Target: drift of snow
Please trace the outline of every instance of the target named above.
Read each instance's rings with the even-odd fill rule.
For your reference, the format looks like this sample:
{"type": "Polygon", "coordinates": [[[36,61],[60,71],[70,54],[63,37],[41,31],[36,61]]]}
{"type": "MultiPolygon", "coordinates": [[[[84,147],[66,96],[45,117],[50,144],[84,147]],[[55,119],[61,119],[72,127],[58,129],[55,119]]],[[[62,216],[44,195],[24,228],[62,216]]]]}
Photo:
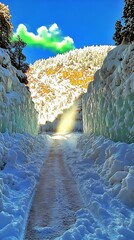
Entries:
{"type": "Polygon", "coordinates": [[[116,143],[104,137],[97,137],[94,135],[82,135],[79,137],[73,134],[68,139],[66,143],[64,140],[64,154],[66,163],[69,167],[78,185],[80,192],[87,207],[78,211],[76,223],[60,237],[56,240],[78,240],[85,240],[89,239],[96,240],[134,240],[134,189],[134,144],[129,144],[118,142],[116,143]]]}
{"type": "Polygon", "coordinates": [[[7,240],[19,240],[23,239],[29,210],[34,193],[36,184],[39,178],[40,170],[48,153],[48,139],[44,136],[32,137],[31,135],[25,134],[26,135],[19,134],[15,134],[9,135],[8,133],[0,134],[0,169],[1,167],[0,176],[0,239],[7,240]]]}

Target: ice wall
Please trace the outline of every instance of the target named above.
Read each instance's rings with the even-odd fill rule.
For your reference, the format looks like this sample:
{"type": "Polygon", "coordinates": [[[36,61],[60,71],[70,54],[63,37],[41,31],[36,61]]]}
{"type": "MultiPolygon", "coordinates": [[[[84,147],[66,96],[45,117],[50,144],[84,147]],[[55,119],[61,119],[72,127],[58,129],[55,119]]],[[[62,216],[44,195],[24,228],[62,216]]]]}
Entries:
{"type": "Polygon", "coordinates": [[[5,132],[7,129],[10,133],[14,132],[18,132],[22,133],[26,132],[32,134],[37,134],[38,130],[37,121],[37,113],[34,108],[34,103],[32,102],[30,93],[24,84],[20,83],[20,82],[17,76],[22,75],[22,71],[17,71],[11,64],[9,54],[8,56],[8,51],[5,50],[0,48],[0,132],[5,132]]]}
{"type": "Polygon", "coordinates": [[[125,142],[130,143],[134,142],[134,43],[130,45],[122,45],[115,48],[109,52],[103,64],[101,69],[96,72],[94,81],[89,84],[87,93],[83,97],[83,127],[85,133],[94,133],[97,135],[102,135],[106,137],[110,138],[115,141],[121,141],[125,142]]]}

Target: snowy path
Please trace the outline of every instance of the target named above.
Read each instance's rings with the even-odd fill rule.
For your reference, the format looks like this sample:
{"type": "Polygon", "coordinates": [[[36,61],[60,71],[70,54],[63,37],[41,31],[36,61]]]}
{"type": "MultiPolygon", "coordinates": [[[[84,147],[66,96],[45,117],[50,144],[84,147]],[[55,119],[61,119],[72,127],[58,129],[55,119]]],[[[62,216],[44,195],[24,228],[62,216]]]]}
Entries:
{"type": "Polygon", "coordinates": [[[38,240],[90,240],[134,240],[134,144],[129,144],[118,142],[114,142],[101,136],[78,134],[68,134],[63,136],[47,136],[43,134],[35,137],[28,135],[14,134],[10,136],[6,133],[1,136],[1,141],[0,150],[3,157],[3,162],[7,162],[0,174],[0,240],[22,240],[27,239],[38,240]],[[26,238],[25,233],[27,218],[35,189],[37,190],[29,218],[26,238]],[[56,140],[57,137],[61,138],[56,140]]]}
{"type": "Polygon", "coordinates": [[[59,236],[72,225],[75,221],[75,212],[83,206],[83,202],[79,192],[78,192],[76,184],[72,176],[64,162],[62,150],[61,140],[54,139],[51,147],[49,156],[45,163],[41,173],[39,184],[34,198],[28,221],[27,231],[25,239],[30,240],[30,239],[34,240],[39,239],[53,239],[58,236],[59,236]]]}

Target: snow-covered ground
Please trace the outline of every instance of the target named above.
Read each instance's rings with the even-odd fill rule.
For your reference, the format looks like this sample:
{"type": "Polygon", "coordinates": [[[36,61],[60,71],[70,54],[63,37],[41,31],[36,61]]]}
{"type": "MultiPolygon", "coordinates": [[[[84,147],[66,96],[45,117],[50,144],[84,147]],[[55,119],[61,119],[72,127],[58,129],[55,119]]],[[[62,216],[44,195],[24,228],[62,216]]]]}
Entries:
{"type": "Polygon", "coordinates": [[[77,187],[77,184],[69,170],[64,160],[63,148],[61,136],[59,140],[55,135],[51,137],[52,143],[49,154],[41,171],[40,178],[35,196],[34,197],[32,207],[29,215],[26,234],[25,236],[25,240],[37,240],[41,239],[50,240],[54,239],[59,236],[61,236],[64,232],[70,228],[70,225],[74,224],[76,219],[75,215],[76,211],[83,207],[84,205],[81,195],[77,187]]]}
{"type": "MultiPolygon", "coordinates": [[[[83,199],[85,208],[76,211],[76,222],[62,236],[57,238],[62,240],[90,240],[134,240],[134,144],[129,144],[118,142],[116,143],[104,137],[97,137],[93,135],[83,135],[71,134],[63,137],[59,140],[63,151],[64,160],[72,173],[83,199]]],[[[52,142],[50,136],[42,135],[35,137],[29,135],[13,134],[10,136],[6,133],[0,135],[0,150],[1,168],[3,168],[0,172],[0,239],[5,240],[22,240],[24,237],[24,233],[27,218],[35,190],[36,183],[38,182],[40,170],[49,153],[49,148],[52,142]],[[7,164],[2,167],[2,162],[7,164]]]]}
{"type": "Polygon", "coordinates": [[[19,240],[23,239],[26,225],[26,222],[34,193],[36,184],[39,178],[40,170],[47,156],[50,144],[49,140],[45,135],[43,136],[32,137],[31,135],[14,134],[10,135],[8,133],[0,134],[0,189],[0,240],[19,240]]]}
{"type": "Polygon", "coordinates": [[[134,240],[134,144],[129,144],[118,142],[116,143],[104,137],[97,137],[93,135],[84,135],[84,134],[79,137],[76,135],[72,135],[64,144],[65,160],[69,167],[78,185],[80,191],[87,207],[77,212],[77,219],[75,225],[69,230],[63,234],[63,236],[57,239],[69,240],[75,239],[92,240],[134,240]]]}

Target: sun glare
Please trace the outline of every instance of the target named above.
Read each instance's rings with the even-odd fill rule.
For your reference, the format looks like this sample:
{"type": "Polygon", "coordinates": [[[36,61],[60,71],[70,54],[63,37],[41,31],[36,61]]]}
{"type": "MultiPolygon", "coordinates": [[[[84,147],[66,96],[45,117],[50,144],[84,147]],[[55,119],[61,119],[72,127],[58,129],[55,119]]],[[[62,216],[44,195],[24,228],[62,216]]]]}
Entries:
{"type": "Polygon", "coordinates": [[[60,122],[56,132],[59,134],[63,134],[70,133],[73,129],[75,124],[75,120],[77,113],[77,107],[75,103],[74,106],[73,106],[65,113],[63,115],[60,122]]]}
{"type": "Polygon", "coordinates": [[[55,140],[66,140],[67,139],[66,135],[62,135],[54,134],[54,136],[53,134],[51,138],[55,140]]]}

